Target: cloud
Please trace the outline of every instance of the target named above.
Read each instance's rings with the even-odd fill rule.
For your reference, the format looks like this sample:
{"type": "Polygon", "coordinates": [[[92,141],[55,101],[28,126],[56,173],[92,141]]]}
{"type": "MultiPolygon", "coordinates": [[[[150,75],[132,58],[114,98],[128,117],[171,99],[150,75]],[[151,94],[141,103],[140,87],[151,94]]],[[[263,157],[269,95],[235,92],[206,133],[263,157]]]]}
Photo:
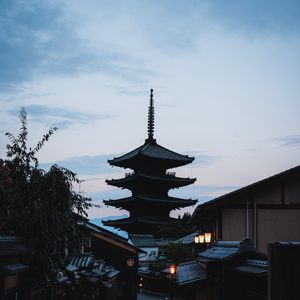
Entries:
{"type": "Polygon", "coordinates": [[[193,167],[203,166],[210,165],[216,162],[221,158],[217,156],[205,155],[207,154],[201,154],[197,152],[191,152],[188,154],[195,157],[195,160],[193,162],[193,167]]]}
{"type": "MultiPolygon", "coordinates": [[[[60,129],[64,129],[69,127],[75,124],[83,124],[92,122],[98,120],[108,119],[113,116],[106,114],[100,114],[86,113],[75,111],[70,110],[66,108],[60,107],[53,107],[33,104],[25,107],[27,113],[29,118],[37,122],[45,124],[50,124],[59,128],[60,129]]],[[[10,114],[15,116],[19,114],[19,110],[14,109],[9,111],[10,114]]]]}
{"type": "Polygon", "coordinates": [[[297,147],[300,146],[300,135],[290,135],[292,136],[288,136],[277,138],[274,139],[274,140],[279,142],[284,146],[293,146],[297,147]]]}
{"type": "Polygon", "coordinates": [[[170,190],[169,195],[172,196],[182,198],[190,198],[204,200],[206,201],[214,198],[223,194],[225,194],[235,190],[239,188],[239,186],[215,185],[204,185],[194,184],[188,186],[177,189],[170,190]]]}
{"type": "Polygon", "coordinates": [[[243,31],[249,33],[253,33],[257,35],[268,34],[293,35],[295,34],[299,35],[300,31],[300,2],[297,0],[288,0],[284,1],[278,0],[266,0],[262,1],[258,0],[244,0],[246,1],[232,0],[227,1],[219,0],[209,0],[202,2],[206,4],[207,15],[224,27],[232,31],[243,31]]]}
{"type": "MultiPolygon", "coordinates": [[[[120,155],[121,154],[100,154],[102,155],[88,156],[80,156],[72,157],[68,159],[60,161],[56,161],[51,163],[44,163],[40,166],[45,169],[49,169],[50,166],[54,164],[54,163],[69,169],[73,171],[82,176],[85,175],[89,176],[92,175],[111,174],[116,173],[116,168],[111,167],[108,163],[107,160],[120,155]]],[[[118,172],[123,170],[118,168],[118,172]]]]}
{"type": "MultiPolygon", "coordinates": [[[[62,22],[62,12],[56,7],[49,5],[42,1],[2,1],[1,6],[0,20],[1,24],[0,28],[0,46],[1,50],[0,73],[0,86],[7,89],[13,87],[17,84],[30,79],[34,76],[38,75],[46,70],[50,71],[59,68],[61,72],[67,65],[69,69],[71,64],[66,64],[63,58],[63,53],[67,51],[68,55],[66,59],[75,61],[79,54],[75,52],[78,44],[78,38],[69,29],[67,25],[62,22]]],[[[72,70],[79,66],[73,64],[72,70]]]]}
{"type": "Polygon", "coordinates": [[[35,78],[39,78],[50,74],[69,75],[73,76],[77,73],[98,71],[134,82],[143,82],[147,70],[139,65],[126,64],[125,61],[130,61],[128,55],[119,51],[114,46],[107,49],[98,45],[97,50],[89,48],[87,40],[81,37],[77,30],[76,26],[80,26],[74,16],[67,10],[65,5],[62,5],[55,2],[47,3],[46,1],[22,0],[11,1],[5,0],[1,2],[0,19],[0,47],[1,51],[0,68],[0,86],[2,90],[7,90],[14,89],[20,84],[35,78]]]}
{"type": "MultiPolygon", "coordinates": [[[[79,156],[71,157],[65,160],[46,163],[41,164],[42,168],[48,169],[51,165],[55,163],[59,165],[63,166],[81,175],[94,175],[105,174],[124,173],[124,169],[110,166],[107,161],[110,159],[123,155],[125,153],[112,153],[108,154],[102,154],[91,156],[79,156]]],[[[186,153],[195,157],[193,164],[193,168],[194,167],[209,165],[215,162],[219,158],[215,156],[211,156],[203,154],[195,154],[195,152],[188,152],[186,153]]],[[[78,120],[82,120],[79,117],[78,120]]],[[[85,120],[85,118],[82,119],[85,120]]]]}

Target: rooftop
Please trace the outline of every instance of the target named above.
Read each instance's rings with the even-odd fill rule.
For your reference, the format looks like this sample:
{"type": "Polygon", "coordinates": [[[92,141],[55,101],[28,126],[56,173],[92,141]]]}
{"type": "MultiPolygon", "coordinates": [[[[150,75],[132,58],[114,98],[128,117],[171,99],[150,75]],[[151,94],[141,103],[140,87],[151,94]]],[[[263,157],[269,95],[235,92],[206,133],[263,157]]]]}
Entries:
{"type": "Polygon", "coordinates": [[[252,243],[250,239],[244,239],[242,242],[238,241],[219,241],[214,244],[214,246],[205,251],[199,253],[199,259],[207,261],[212,260],[221,260],[226,259],[240,252],[247,250],[254,250],[253,244],[252,243]]]}
{"type": "Polygon", "coordinates": [[[189,244],[194,243],[194,238],[197,234],[198,236],[198,232],[194,232],[177,240],[176,242],[184,244],[189,244]]]}
{"type": "Polygon", "coordinates": [[[159,246],[154,237],[152,234],[129,234],[129,241],[131,241],[133,245],[134,245],[137,247],[157,247],[159,246]]]}
{"type": "Polygon", "coordinates": [[[130,160],[135,159],[139,157],[146,157],[154,159],[163,160],[169,160],[174,166],[172,167],[180,166],[191,163],[194,159],[194,157],[190,157],[187,155],[182,155],[166,148],[158,144],[153,140],[152,142],[148,142],[126,154],[107,161],[112,165],[119,166],[123,166],[123,164],[130,160]]]}
{"type": "Polygon", "coordinates": [[[254,189],[258,189],[264,187],[265,185],[274,183],[280,181],[289,176],[291,176],[295,174],[300,174],[300,166],[296,166],[296,167],[290,169],[274,175],[244,187],[216,198],[199,205],[198,205],[193,214],[193,218],[197,216],[200,212],[204,211],[208,211],[217,207],[220,207],[235,199],[240,196],[243,196],[248,193],[253,191],[254,189]]]}
{"type": "Polygon", "coordinates": [[[191,261],[189,262],[183,263],[178,266],[177,271],[177,282],[180,286],[198,282],[206,279],[206,274],[205,270],[200,264],[195,261],[191,261]]]}
{"type": "Polygon", "coordinates": [[[254,274],[256,275],[265,274],[267,273],[268,262],[267,260],[259,259],[247,259],[240,264],[240,265],[232,267],[232,269],[245,273],[254,274]]]}

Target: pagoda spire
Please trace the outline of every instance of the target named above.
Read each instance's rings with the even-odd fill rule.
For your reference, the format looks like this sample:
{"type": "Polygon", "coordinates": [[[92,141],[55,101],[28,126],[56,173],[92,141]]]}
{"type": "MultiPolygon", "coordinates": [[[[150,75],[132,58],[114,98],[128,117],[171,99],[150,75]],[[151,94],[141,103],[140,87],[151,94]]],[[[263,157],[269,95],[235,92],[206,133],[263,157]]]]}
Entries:
{"type": "Polygon", "coordinates": [[[148,110],[148,141],[154,141],[153,137],[154,135],[154,113],[153,96],[153,89],[151,89],[150,92],[150,104],[148,110]]]}

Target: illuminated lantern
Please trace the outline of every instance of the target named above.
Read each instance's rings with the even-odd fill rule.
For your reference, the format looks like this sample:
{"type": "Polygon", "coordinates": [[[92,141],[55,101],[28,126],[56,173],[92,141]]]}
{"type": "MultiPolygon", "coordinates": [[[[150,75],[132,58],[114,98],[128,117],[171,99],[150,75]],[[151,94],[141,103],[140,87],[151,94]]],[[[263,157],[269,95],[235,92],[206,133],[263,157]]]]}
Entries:
{"type": "Polygon", "coordinates": [[[205,243],[210,243],[211,242],[211,238],[212,234],[210,232],[206,232],[204,235],[205,241],[205,243]]]}
{"type": "Polygon", "coordinates": [[[171,265],[170,268],[170,274],[173,276],[176,272],[176,266],[175,265],[171,265]]]}
{"type": "Polygon", "coordinates": [[[198,244],[199,242],[199,236],[195,236],[194,239],[194,243],[198,244]]]}
{"type": "Polygon", "coordinates": [[[131,258],[128,258],[126,262],[128,266],[129,267],[133,267],[135,265],[135,261],[134,258],[130,257],[131,258]]]}
{"type": "Polygon", "coordinates": [[[199,243],[203,244],[205,240],[205,238],[204,234],[200,234],[199,237],[199,243]]]}

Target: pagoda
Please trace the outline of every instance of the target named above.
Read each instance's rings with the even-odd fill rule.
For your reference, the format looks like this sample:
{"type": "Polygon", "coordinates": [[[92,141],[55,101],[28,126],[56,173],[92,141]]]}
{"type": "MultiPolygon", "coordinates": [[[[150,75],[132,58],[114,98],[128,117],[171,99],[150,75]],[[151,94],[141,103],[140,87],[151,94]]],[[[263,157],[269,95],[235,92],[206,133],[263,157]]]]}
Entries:
{"type": "Polygon", "coordinates": [[[195,182],[196,178],[187,178],[177,177],[175,172],[169,172],[166,170],[190,164],[195,158],[179,154],[159,145],[154,138],[154,118],[153,91],[151,88],[150,99],[150,104],[148,112],[148,137],[143,145],[124,155],[108,160],[109,165],[132,169],[132,173],[125,173],[125,178],[106,180],[106,183],[112,186],[130,190],[133,194],[129,197],[113,200],[105,200],[104,204],[129,211],[130,216],[122,219],[103,221],[104,225],[114,227],[128,232],[141,234],[146,233],[153,233],[160,227],[172,221],[178,220],[169,216],[171,210],[187,207],[196,204],[197,200],[176,198],[168,196],[168,190],[185,186],[195,182]]]}

